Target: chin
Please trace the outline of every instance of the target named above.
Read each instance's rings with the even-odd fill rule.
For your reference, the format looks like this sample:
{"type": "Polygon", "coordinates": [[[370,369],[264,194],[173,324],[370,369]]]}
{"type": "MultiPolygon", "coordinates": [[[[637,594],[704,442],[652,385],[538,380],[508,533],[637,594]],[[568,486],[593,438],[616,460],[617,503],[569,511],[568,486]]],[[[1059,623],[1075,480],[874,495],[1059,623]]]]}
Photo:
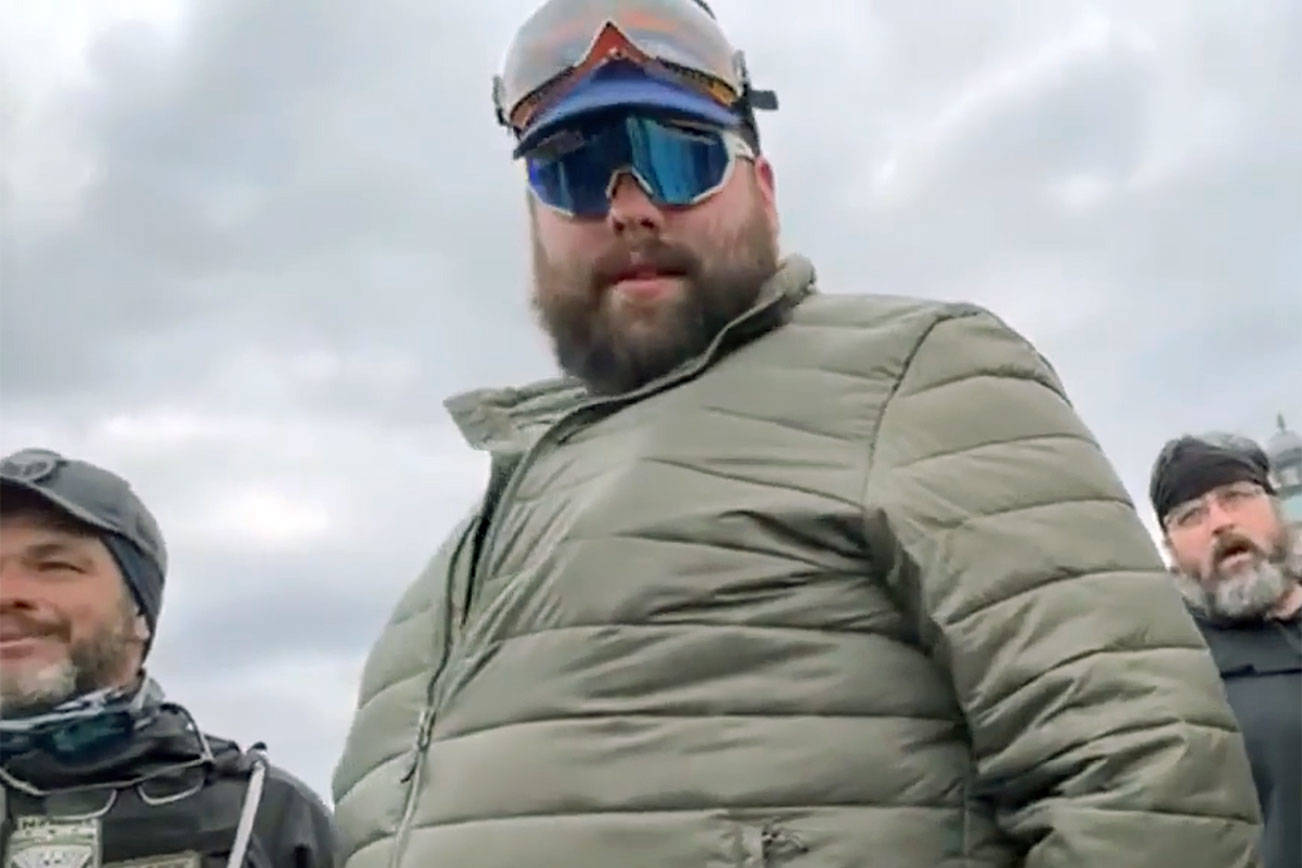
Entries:
{"type": "Polygon", "coordinates": [[[44,662],[28,661],[17,666],[7,665],[4,679],[0,680],[0,711],[8,712],[12,710],[22,711],[30,709],[52,707],[72,697],[76,683],[76,672],[70,661],[65,659],[44,662]]]}

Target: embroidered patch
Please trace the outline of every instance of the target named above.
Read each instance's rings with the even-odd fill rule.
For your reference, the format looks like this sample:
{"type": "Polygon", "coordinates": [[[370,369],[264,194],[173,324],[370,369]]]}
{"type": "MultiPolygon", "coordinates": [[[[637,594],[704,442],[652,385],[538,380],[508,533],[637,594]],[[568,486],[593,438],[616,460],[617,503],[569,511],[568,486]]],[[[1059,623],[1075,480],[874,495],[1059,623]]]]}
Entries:
{"type": "Polygon", "coordinates": [[[99,819],[70,820],[31,816],[17,817],[15,828],[9,838],[4,861],[5,868],[101,868],[101,828],[99,819]]]}
{"type": "Polygon", "coordinates": [[[106,863],[102,868],[200,868],[201,858],[197,852],[188,851],[184,852],[153,856],[118,862],[106,863]]]}

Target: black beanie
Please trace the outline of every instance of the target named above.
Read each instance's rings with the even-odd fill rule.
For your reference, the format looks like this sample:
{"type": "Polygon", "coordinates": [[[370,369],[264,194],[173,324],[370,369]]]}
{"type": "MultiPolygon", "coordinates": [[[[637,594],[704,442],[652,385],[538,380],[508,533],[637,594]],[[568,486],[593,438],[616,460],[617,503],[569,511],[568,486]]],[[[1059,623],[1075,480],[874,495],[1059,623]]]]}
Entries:
{"type": "Polygon", "coordinates": [[[1199,435],[1186,435],[1168,442],[1161,451],[1153,467],[1150,483],[1150,498],[1160,524],[1174,506],[1196,498],[1221,485],[1244,481],[1254,482],[1273,495],[1274,491],[1269,479],[1269,461],[1263,450],[1252,440],[1237,435],[1215,432],[1199,435]]]}

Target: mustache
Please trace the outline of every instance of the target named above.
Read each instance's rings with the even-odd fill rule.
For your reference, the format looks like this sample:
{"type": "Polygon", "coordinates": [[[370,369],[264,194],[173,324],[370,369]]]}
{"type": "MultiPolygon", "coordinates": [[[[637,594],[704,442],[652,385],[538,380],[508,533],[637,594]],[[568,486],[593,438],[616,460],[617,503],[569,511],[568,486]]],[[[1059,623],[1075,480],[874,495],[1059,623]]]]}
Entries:
{"type": "Polygon", "coordinates": [[[616,282],[628,274],[641,270],[652,270],[664,274],[672,274],[690,277],[696,274],[700,268],[699,258],[688,249],[659,239],[637,243],[620,243],[613,245],[594,261],[591,271],[591,286],[594,291],[598,291],[616,282]]]}
{"type": "Polygon", "coordinates": [[[11,611],[7,612],[0,611],[0,635],[7,637],[51,637],[67,641],[71,638],[70,624],[64,619],[40,619],[18,612],[11,611]]]}
{"type": "Polygon", "coordinates": [[[1233,533],[1229,533],[1215,538],[1211,554],[1213,564],[1217,564],[1228,555],[1245,551],[1261,557],[1266,555],[1255,542],[1243,535],[1233,533]]]}

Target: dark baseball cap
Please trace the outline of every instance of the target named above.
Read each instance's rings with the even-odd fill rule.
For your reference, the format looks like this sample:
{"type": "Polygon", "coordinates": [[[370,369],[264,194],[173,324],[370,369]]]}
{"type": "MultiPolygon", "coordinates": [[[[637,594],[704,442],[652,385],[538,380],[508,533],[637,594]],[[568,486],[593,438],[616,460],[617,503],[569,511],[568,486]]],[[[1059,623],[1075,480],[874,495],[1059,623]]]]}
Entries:
{"type": "Polygon", "coordinates": [[[31,492],[65,513],[105,534],[104,541],[114,556],[131,591],[152,629],[161,606],[162,586],[166,570],[166,550],[157,522],[126,480],[109,471],[87,462],[67,458],[51,450],[40,448],[27,448],[0,459],[0,486],[31,492]]]}

